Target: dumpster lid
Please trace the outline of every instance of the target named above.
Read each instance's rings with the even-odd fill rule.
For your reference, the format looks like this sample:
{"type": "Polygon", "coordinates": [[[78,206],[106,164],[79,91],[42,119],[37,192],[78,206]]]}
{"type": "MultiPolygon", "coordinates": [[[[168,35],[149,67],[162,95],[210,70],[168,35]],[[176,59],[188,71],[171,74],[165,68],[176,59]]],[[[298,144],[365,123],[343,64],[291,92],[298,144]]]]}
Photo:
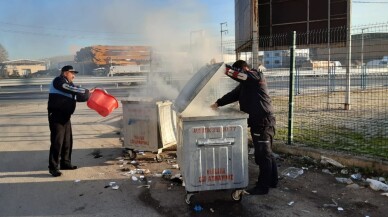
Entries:
{"type": "Polygon", "coordinates": [[[202,89],[208,82],[216,73],[217,71],[221,70],[225,67],[223,62],[219,63],[217,63],[209,65],[204,66],[188,81],[175,100],[174,105],[176,111],[182,113],[199,93],[202,89]]]}

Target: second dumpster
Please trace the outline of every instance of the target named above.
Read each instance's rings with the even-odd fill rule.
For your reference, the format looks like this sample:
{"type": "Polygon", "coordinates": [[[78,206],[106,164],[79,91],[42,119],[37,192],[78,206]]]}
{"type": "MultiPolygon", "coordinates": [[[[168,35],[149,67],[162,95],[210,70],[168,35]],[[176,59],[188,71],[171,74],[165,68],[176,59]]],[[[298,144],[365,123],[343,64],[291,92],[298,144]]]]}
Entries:
{"type": "Polygon", "coordinates": [[[160,153],[165,149],[175,145],[176,144],[174,120],[174,114],[171,109],[172,101],[160,101],[147,97],[133,97],[122,101],[123,109],[123,126],[124,141],[123,146],[126,148],[131,159],[136,159],[136,151],[148,151],[160,153]]]}

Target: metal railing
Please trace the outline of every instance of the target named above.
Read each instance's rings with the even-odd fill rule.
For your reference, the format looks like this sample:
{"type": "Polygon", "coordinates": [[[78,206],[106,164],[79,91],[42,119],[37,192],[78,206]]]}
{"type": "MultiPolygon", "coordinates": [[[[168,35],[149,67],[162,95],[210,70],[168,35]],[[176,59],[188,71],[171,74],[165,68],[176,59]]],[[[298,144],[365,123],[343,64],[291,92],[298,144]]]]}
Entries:
{"type": "MultiPolygon", "coordinates": [[[[77,79],[76,83],[79,84],[104,84],[131,83],[143,83],[147,81],[147,76],[119,76],[115,77],[77,77],[77,79]]],[[[20,86],[25,85],[48,85],[54,79],[52,78],[22,78],[18,79],[0,79],[0,87],[20,86]]]]}

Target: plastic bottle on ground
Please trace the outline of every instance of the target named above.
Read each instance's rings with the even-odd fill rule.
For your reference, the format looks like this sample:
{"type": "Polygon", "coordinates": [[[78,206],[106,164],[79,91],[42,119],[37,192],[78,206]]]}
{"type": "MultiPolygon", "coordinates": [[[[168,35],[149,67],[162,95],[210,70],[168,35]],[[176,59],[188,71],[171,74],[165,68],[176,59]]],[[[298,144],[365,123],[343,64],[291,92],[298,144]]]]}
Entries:
{"type": "Polygon", "coordinates": [[[300,168],[290,167],[286,169],[280,173],[284,176],[290,177],[292,178],[296,178],[304,173],[303,171],[304,170],[300,168]]]}
{"type": "Polygon", "coordinates": [[[381,190],[384,191],[388,191],[388,185],[376,180],[367,178],[366,181],[370,183],[370,187],[374,190],[377,191],[381,190]]]}

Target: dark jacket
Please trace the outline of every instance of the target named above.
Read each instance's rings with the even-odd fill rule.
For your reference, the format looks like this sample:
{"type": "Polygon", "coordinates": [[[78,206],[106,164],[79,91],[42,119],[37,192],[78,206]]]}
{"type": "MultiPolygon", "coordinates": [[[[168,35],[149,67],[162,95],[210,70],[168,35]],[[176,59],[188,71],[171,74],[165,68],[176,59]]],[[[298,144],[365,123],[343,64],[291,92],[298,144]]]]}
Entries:
{"type": "Polygon", "coordinates": [[[87,101],[90,95],[88,89],[77,87],[72,83],[67,80],[64,76],[60,75],[54,79],[50,85],[49,93],[48,106],[48,114],[56,117],[57,121],[65,123],[66,121],[70,120],[71,115],[74,113],[76,106],[76,102],[83,102],[87,101]]]}
{"type": "Polygon", "coordinates": [[[273,112],[273,108],[271,104],[271,99],[268,93],[267,84],[266,80],[262,72],[257,70],[253,69],[249,71],[243,71],[232,67],[226,64],[226,70],[225,74],[240,83],[236,88],[219,99],[215,102],[220,106],[223,106],[234,102],[239,101],[240,110],[249,114],[248,122],[248,126],[252,127],[271,126],[275,126],[275,120],[273,112]]]}

